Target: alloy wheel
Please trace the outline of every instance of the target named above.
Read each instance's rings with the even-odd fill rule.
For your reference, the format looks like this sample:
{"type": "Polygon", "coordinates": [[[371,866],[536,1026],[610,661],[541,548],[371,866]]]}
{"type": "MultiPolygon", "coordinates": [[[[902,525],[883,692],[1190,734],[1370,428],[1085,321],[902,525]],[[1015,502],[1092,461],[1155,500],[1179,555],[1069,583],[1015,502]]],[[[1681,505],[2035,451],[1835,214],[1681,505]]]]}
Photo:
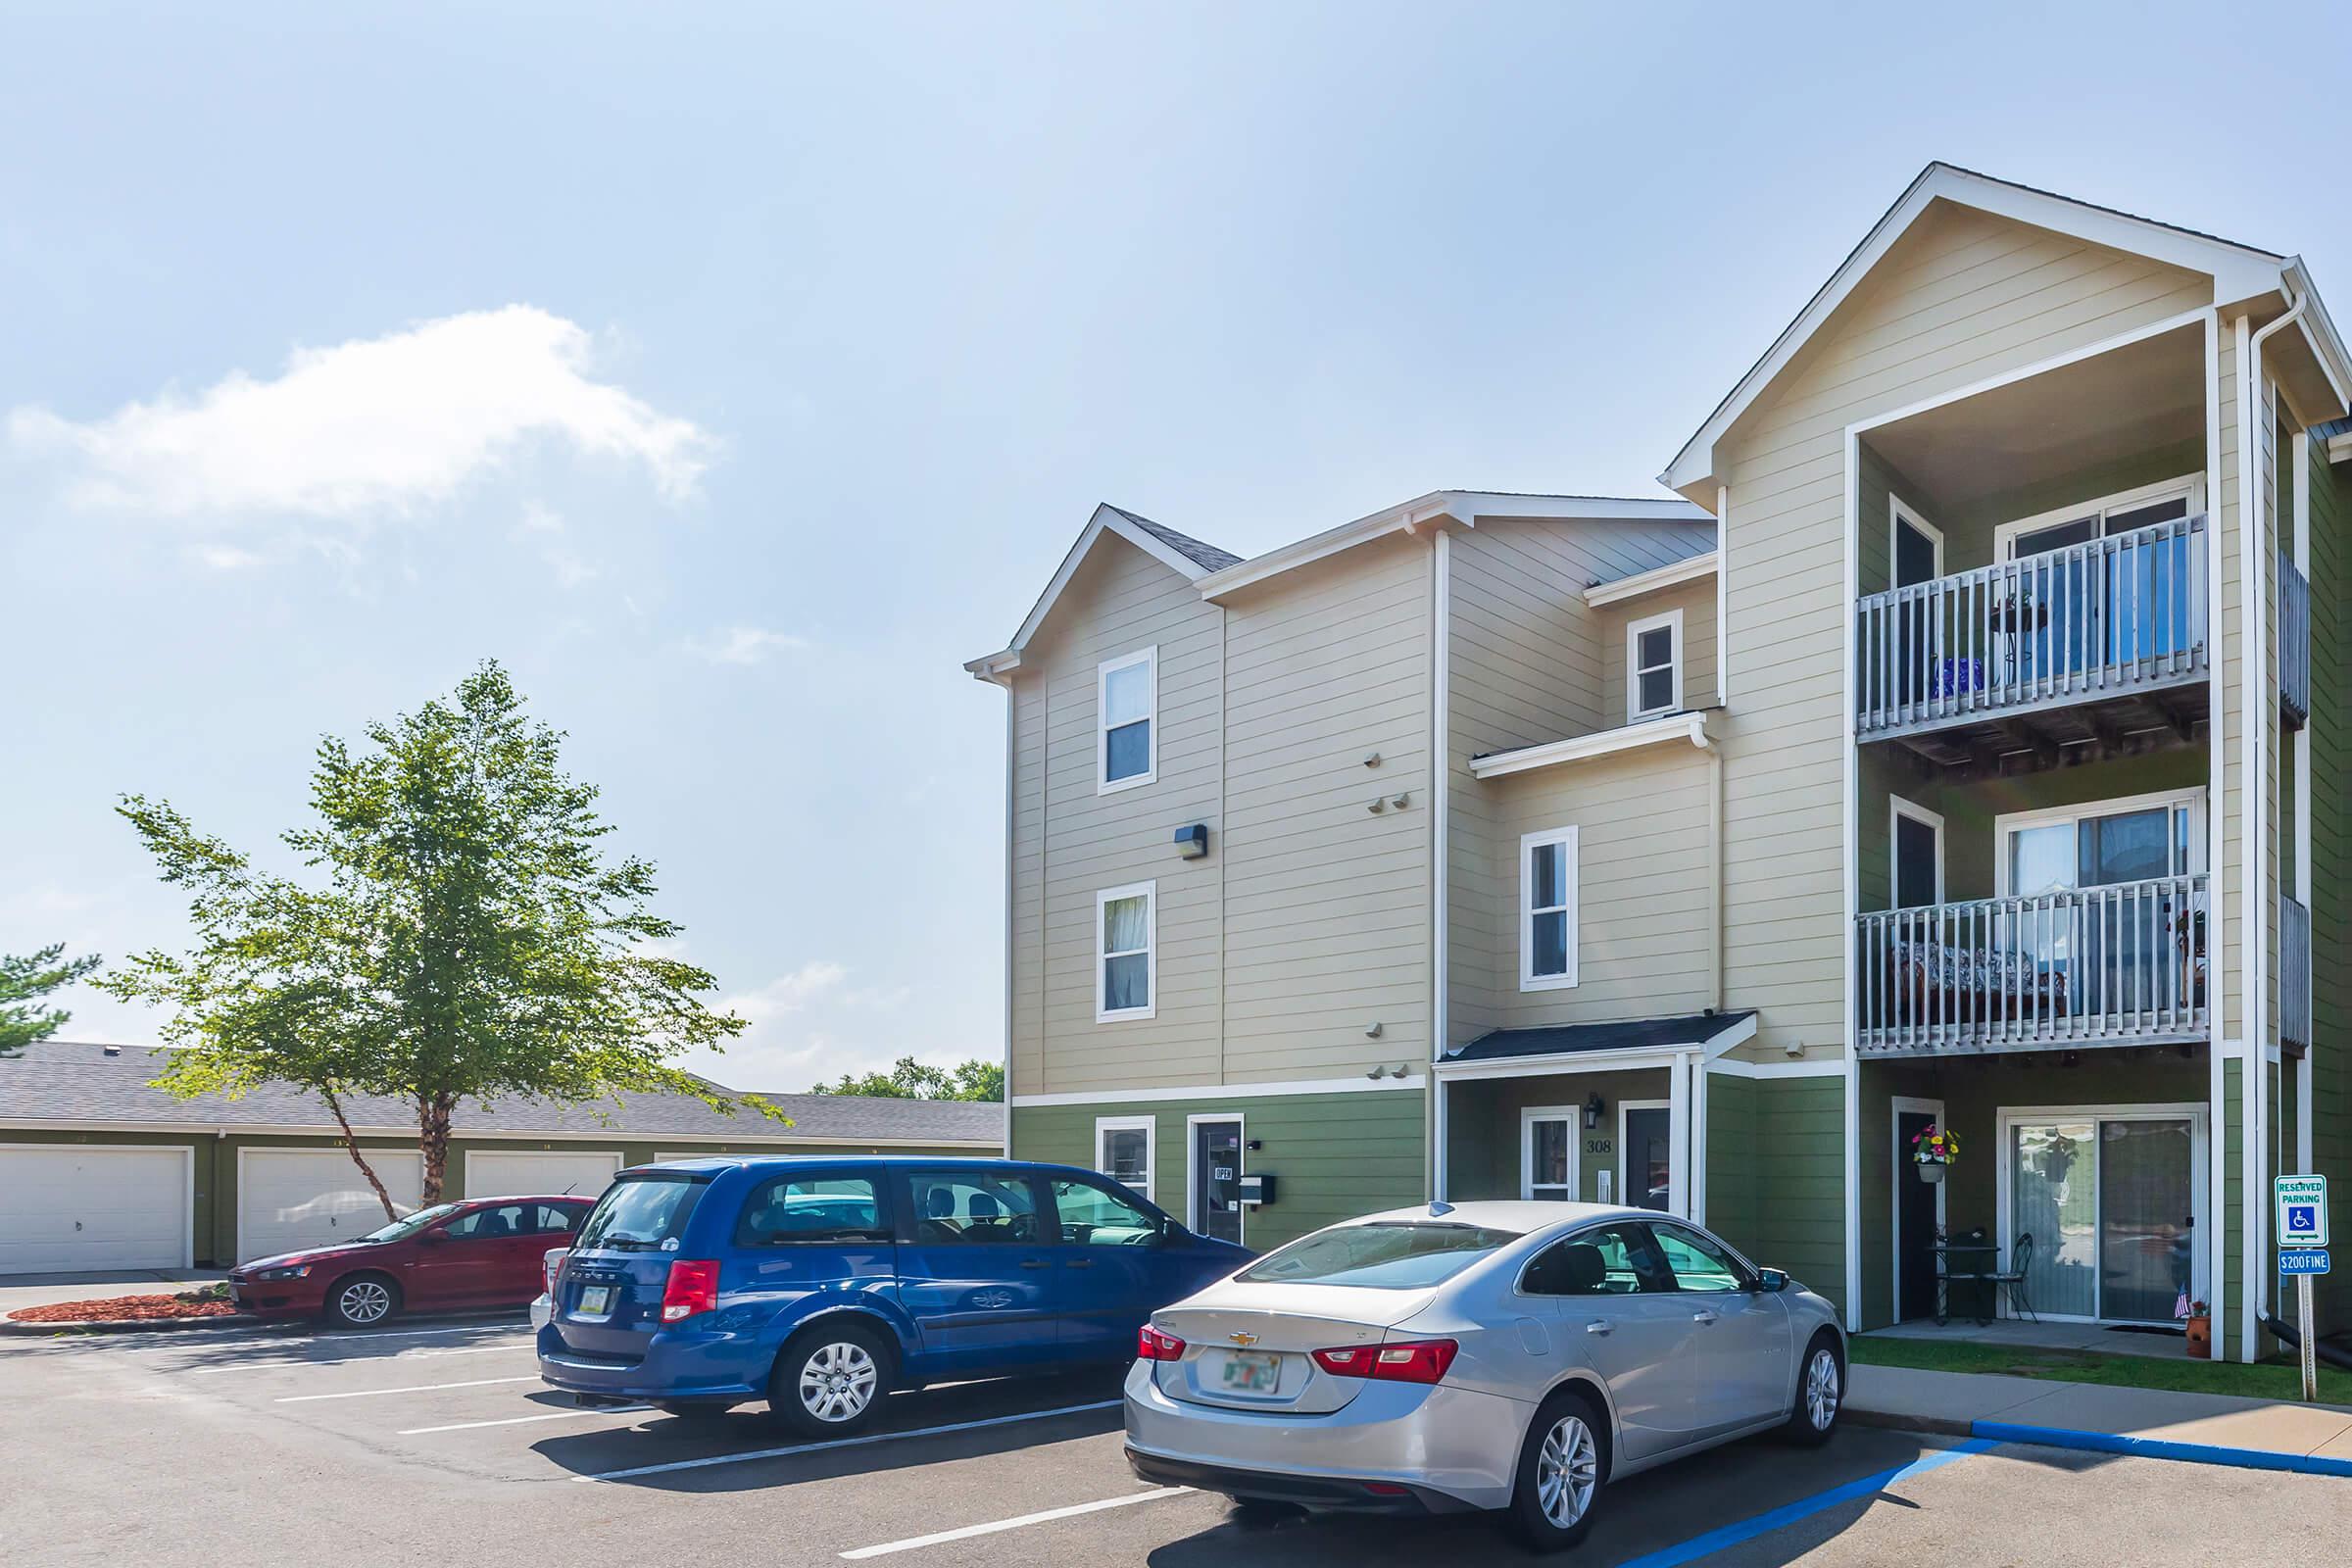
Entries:
{"type": "Polygon", "coordinates": [[[1582,1418],[1571,1414],[1556,1422],[1546,1435],[1539,1453],[1536,1477],[1538,1499],[1549,1523],[1564,1530],[1574,1526],[1588,1511],[1598,1483],[1598,1454],[1593,1436],[1582,1418]]]}
{"type": "Polygon", "coordinates": [[[1808,1363],[1805,1384],[1805,1398],[1808,1421],[1816,1432],[1827,1432],[1835,1419],[1840,1403],[1840,1381],[1836,1357],[1827,1346],[1817,1348],[1808,1363]]]}
{"type": "Polygon", "coordinates": [[[389,1290],[378,1281],[363,1280],[346,1285],[339,1295],[338,1303],[342,1315],[351,1322],[361,1324],[373,1323],[386,1315],[392,1306],[389,1290]]]}
{"type": "Polygon", "coordinates": [[[825,1344],[812,1351],[805,1361],[799,1377],[799,1395],[805,1408],[818,1420],[830,1423],[847,1422],[860,1415],[873,1398],[878,1381],[878,1369],[868,1348],[852,1341],[825,1344]]]}

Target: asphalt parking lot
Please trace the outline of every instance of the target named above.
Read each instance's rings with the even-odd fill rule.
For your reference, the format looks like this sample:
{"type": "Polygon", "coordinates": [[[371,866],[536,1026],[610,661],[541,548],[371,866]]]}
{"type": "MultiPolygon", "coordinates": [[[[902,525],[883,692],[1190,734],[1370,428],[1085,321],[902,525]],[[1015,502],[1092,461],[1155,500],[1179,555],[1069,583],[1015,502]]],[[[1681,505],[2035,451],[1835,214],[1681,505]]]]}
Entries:
{"type": "MultiPolygon", "coordinates": [[[[816,1565],[886,1558],[911,1565],[1102,1564],[1418,1564],[1459,1553],[1509,1561],[1522,1555],[1485,1520],[1269,1520],[1205,1494],[1138,1484],[1122,1459],[1115,1375],[959,1385],[895,1397],[878,1431],[842,1444],[797,1443],[747,1410],[708,1428],[645,1410],[582,1411],[538,1384],[527,1325],[502,1319],[340,1335],[301,1331],[0,1342],[0,1555],[12,1564],[356,1561],[515,1563],[699,1560],[816,1565]]],[[[2352,1482],[2094,1456],[1850,1427],[1820,1452],[1745,1443],[1611,1489],[1607,1515],[1573,1562],[1660,1568],[1673,1563],[2207,1564],[2221,1551],[2315,1561],[2352,1561],[2352,1482]]]]}

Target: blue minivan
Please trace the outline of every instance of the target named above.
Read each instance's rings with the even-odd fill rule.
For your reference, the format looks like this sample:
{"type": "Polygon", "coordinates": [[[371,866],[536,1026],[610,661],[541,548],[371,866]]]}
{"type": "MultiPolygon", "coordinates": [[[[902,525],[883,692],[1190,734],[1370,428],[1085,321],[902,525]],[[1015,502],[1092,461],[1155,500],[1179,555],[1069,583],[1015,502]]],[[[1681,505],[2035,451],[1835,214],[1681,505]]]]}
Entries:
{"type": "Polygon", "coordinates": [[[1237,1270],[1252,1255],[1240,1247],[1196,1235],[1120,1184],[1088,1169],[990,1158],[740,1156],[666,1162],[621,1171],[579,1228],[550,1286],[550,1318],[536,1341],[543,1380],[591,1403],[646,1402],[682,1417],[714,1416],[741,1402],[764,1399],[777,1420],[802,1433],[843,1436],[866,1425],[889,1391],[973,1377],[1060,1370],[1129,1357],[1149,1313],[1237,1270]]]}

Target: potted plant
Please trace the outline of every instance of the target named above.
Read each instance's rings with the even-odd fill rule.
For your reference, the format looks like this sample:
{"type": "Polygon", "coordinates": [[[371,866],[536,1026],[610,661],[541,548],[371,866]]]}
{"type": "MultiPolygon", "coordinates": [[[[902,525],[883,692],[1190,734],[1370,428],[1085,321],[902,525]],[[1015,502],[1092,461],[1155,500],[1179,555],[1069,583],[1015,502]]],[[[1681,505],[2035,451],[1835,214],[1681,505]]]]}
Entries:
{"type": "Polygon", "coordinates": [[[1914,1136],[1913,1145],[1915,1165],[1922,1180],[1932,1183],[1942,1182],[1947,1167],[1957,1159],[1959,1145],[1956,1135],[1932,1123],[1914,1136]]]}
{"type": "Polygon", "coordinates": [[[2186,1351],[2191,1358],[2209,1359],[2211,1355],[2211,1319],[2208,1304],[2200,1299],[2187,1302],[2184,1314],[2186,1351]]]}

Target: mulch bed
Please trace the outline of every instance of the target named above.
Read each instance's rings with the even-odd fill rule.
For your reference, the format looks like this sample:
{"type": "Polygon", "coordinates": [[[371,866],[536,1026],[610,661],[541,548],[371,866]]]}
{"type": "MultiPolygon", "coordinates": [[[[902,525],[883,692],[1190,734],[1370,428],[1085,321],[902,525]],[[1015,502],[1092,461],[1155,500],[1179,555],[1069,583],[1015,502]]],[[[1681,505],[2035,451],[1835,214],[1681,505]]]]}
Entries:
{"type": "Polygon", "coordinates": [[[237,1310],[228,1300],[217,1298],[190,1299],[172,1294],[153,1294],[44,1304],[21,1308],[8,1314],[12,1321],[38,1323],[71,1323],[207,1318],[236,1315],[237,1310]]]}

